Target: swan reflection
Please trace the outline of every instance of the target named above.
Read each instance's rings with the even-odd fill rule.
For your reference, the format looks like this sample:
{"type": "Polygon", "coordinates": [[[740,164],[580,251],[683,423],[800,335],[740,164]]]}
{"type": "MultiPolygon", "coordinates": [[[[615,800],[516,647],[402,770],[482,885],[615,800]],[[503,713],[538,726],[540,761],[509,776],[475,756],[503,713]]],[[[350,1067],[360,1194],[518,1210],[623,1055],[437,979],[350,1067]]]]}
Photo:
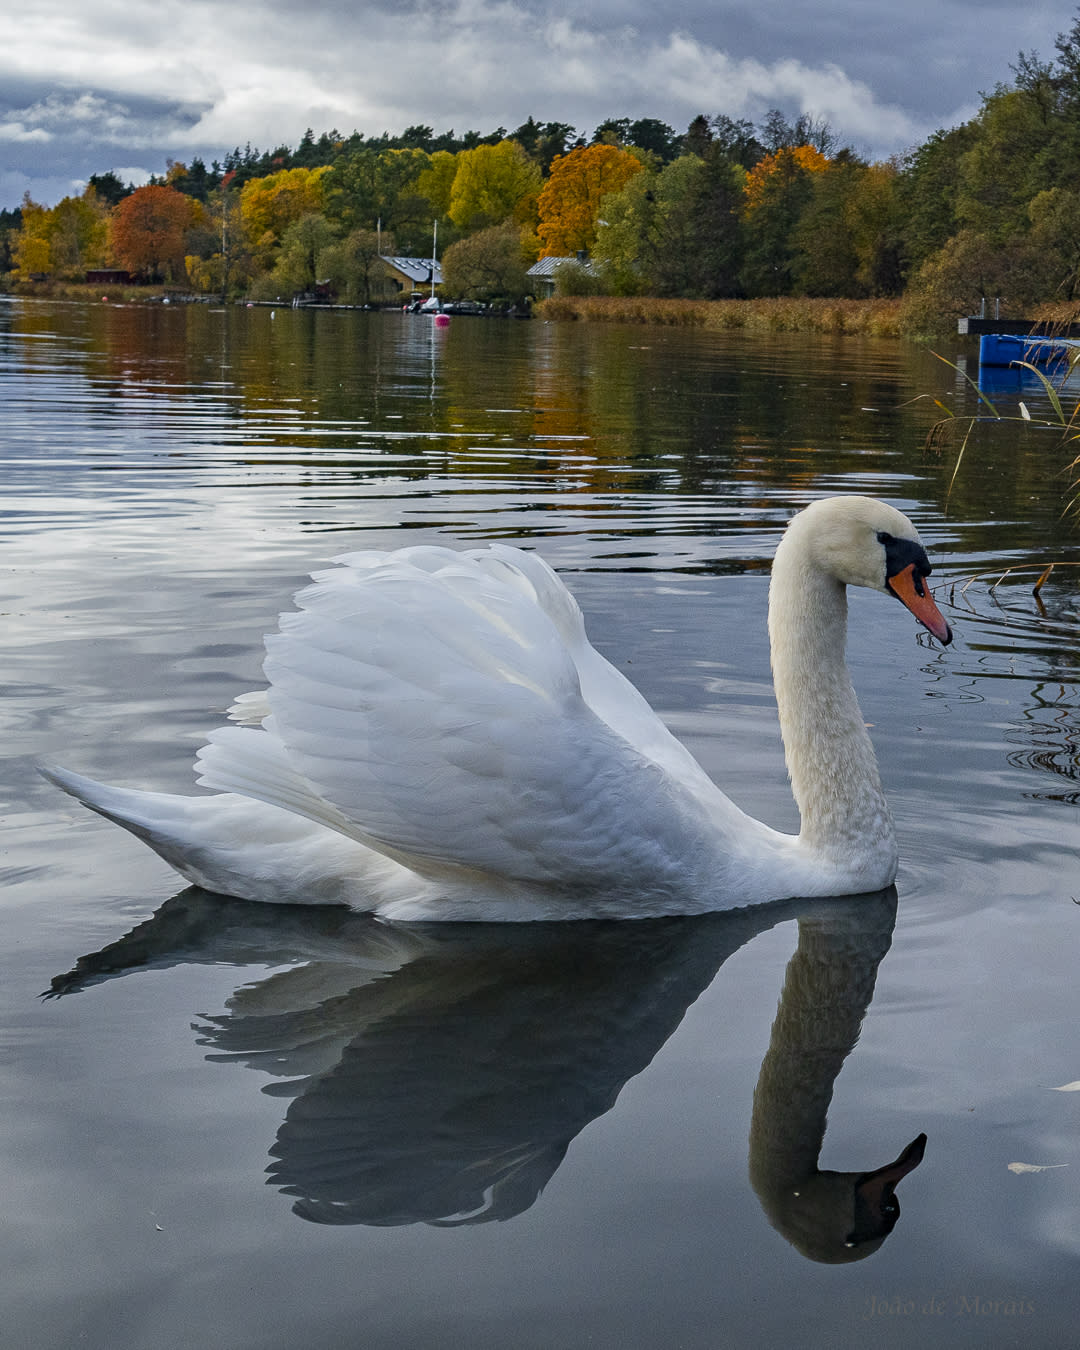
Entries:
{"type": "Polygon", "coordinates": [[[878,1247],[896,1221],[895,1183],[922,1160],[922,1136],[887,1167],[872,1172],[822,1173],[817,1166],[834,1079],[856,1041],[892,931],[896,899],[892,890],[838,901],[789,902],[699,917],[625,922],[507,925],[393,925],[340,909],[266,907],[188,890],[170,900],[150,919],[53,981],[51,995],[67,995],[135,969],[191,963],[286,966],[237,990],[220,1015],[203,1016],[196,1029],[212,1060],[238,1062],[272,1077],[267,1092],[290,1100],[271,1152],[270,1182],[292,1197],[296,1214],[320,1223],[463,1225],[513,1217],[532,1205],[581,1129],[611,1108],[625,1083],[649,1064],[726,959],[753,937],[783,921],[799,919],[799,947],[790,964],[754,1101],[749,1155],[751,1180],[770,1222],[808,1258],[829,1261],[858,1259],[878,1247]]]}

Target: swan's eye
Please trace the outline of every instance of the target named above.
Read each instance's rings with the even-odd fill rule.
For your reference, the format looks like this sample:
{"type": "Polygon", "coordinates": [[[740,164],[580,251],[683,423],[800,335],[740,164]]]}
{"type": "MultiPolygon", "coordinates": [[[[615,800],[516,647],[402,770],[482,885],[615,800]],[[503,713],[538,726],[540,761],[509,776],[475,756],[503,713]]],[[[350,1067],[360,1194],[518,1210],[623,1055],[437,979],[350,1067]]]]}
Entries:
{"type": "Polygon", "coordinates": [[[885,551],[887,581],[914,564],[913,580],[917,594],[922,598],[925,594],[921,579],[931,574],[932,568],[922,544],[912,540],[898,538],[884,531],[878,531],[875,535],[885,551]]]}

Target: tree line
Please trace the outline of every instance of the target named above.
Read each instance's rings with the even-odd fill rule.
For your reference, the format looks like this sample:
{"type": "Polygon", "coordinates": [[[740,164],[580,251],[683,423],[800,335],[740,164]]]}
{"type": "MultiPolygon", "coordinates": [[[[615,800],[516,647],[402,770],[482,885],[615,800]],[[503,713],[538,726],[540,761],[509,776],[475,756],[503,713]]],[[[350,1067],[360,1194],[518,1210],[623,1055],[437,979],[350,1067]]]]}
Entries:
{"type": "Polygon", "coordinates": [[[1055,40],[1053,58],[1019,52],[1010,80],[983,94],[977,116],[886,162],[870,163],[839,142],[827,122],[773,111],[758,125],[722,114],[696,117],[682,134],[657,119],[609,119],[587,138],[565,123],[528,120],[517,129],[457,136],[417,124],[395,138],[306,132],[295,149],[234,150],[220,162],[169,163],[164,175],[137,189],[108,173],[93,175],[84,192],[48,208],[27,199],[19,211],[0,214],[0,263],[17,289],[43,278],[75,282],[95,268],[117,267],[136,277],[207,293],[270,299],[324,287],[349,303],[376,303],[391,298],[383,256],[430,257],[436,227],[446,293],[481,300],[516,300],[533,290],[525,271],[540,256],[588,260],[557,272],[560,288],[611,294],[706,298],[800,295],[853,298],[902,296],[914,328],[950,322],[989,295],[1018,309],[1048,300],[1076,301],[1080,284],[1080,17],[1055,40]]]}

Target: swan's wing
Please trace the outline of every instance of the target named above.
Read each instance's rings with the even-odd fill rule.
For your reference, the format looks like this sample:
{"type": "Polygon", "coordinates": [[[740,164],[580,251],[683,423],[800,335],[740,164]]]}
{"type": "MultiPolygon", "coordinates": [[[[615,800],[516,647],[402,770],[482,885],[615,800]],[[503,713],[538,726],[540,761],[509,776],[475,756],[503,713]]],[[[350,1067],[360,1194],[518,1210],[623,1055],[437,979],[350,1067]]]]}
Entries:
{"type": "MultiPolygon", "coordinates": [[[[631,682],[594,649],[587,638],[583,616],[575,598],[555,572],[538,554],[495,543],[484,548],[460,552],[442,547],[422,546],[401,550],[392,556],[430,574],[462,567],[475,568],[518,597],[524,606],[537,606],[550,621],[576,669],[580,693],[587,705],[623,739],[716,809],[730,808],[739,815],[686,748],[676,739],[631,682]]],[[[364,550],[336,558],[341,567],[313,574],[317,585],[330,589],[360,584],[367,573],[385,566],[388,554],[364,550]]],[[[236,705],[250,699],[255,707],[259,694],[241,696],[236,705]]]]}
{"type": "MultiPolygon", "coordinates": [[[[710,828],[701,802],[669,772],[618,733],[585,700],[574,654],[566,640],[567,607],[557,598],[541,604],[529,579],[504,556],[476,558],[444,550],[409,550],[393,555],[356,555],[298,595],[299,612],[282,616],[279,633],[267,639],[270,716],[266,730],[282,744],[293,779],[288,789],[298,799],[310,788],[349,833],[429,876],[472,870],[544,885],[611,886],[644,876],[684,878],[710,828]]],[[[273,786],[231,781],[219,755],[210,785],[278,802],[273,786]]]]}
{"type": "Polygon", "coordinates": [[[675,738],[633,684],[592,647],[587,638],[584,621],[577,602],[551,568],[536,554],[495,544],[488,549],[471,554],[482,567],[501,568],[552,619],[577,669],[582,696],[591,709],[629,744],[657,763],[715,810],[730,807],[737,814],[741,814],[717,788],[688,750],[675,738]]]}

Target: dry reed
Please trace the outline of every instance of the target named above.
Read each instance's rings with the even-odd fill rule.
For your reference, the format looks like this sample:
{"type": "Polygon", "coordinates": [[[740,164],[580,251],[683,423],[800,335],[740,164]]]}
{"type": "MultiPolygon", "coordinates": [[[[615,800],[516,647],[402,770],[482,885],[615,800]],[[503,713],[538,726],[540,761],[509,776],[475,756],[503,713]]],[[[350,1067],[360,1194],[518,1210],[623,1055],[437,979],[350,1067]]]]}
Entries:
{"type": "Polygon", "coordinates": [[[577,320],[767,332],[781,332],[896,337],[901,334],[898,300],[869,300],[790,298],[764,298],[748,300],[691,300],[644,297],[555,297],[540,302],[535,310],[538,317],[553,321],[577,320]]]}

